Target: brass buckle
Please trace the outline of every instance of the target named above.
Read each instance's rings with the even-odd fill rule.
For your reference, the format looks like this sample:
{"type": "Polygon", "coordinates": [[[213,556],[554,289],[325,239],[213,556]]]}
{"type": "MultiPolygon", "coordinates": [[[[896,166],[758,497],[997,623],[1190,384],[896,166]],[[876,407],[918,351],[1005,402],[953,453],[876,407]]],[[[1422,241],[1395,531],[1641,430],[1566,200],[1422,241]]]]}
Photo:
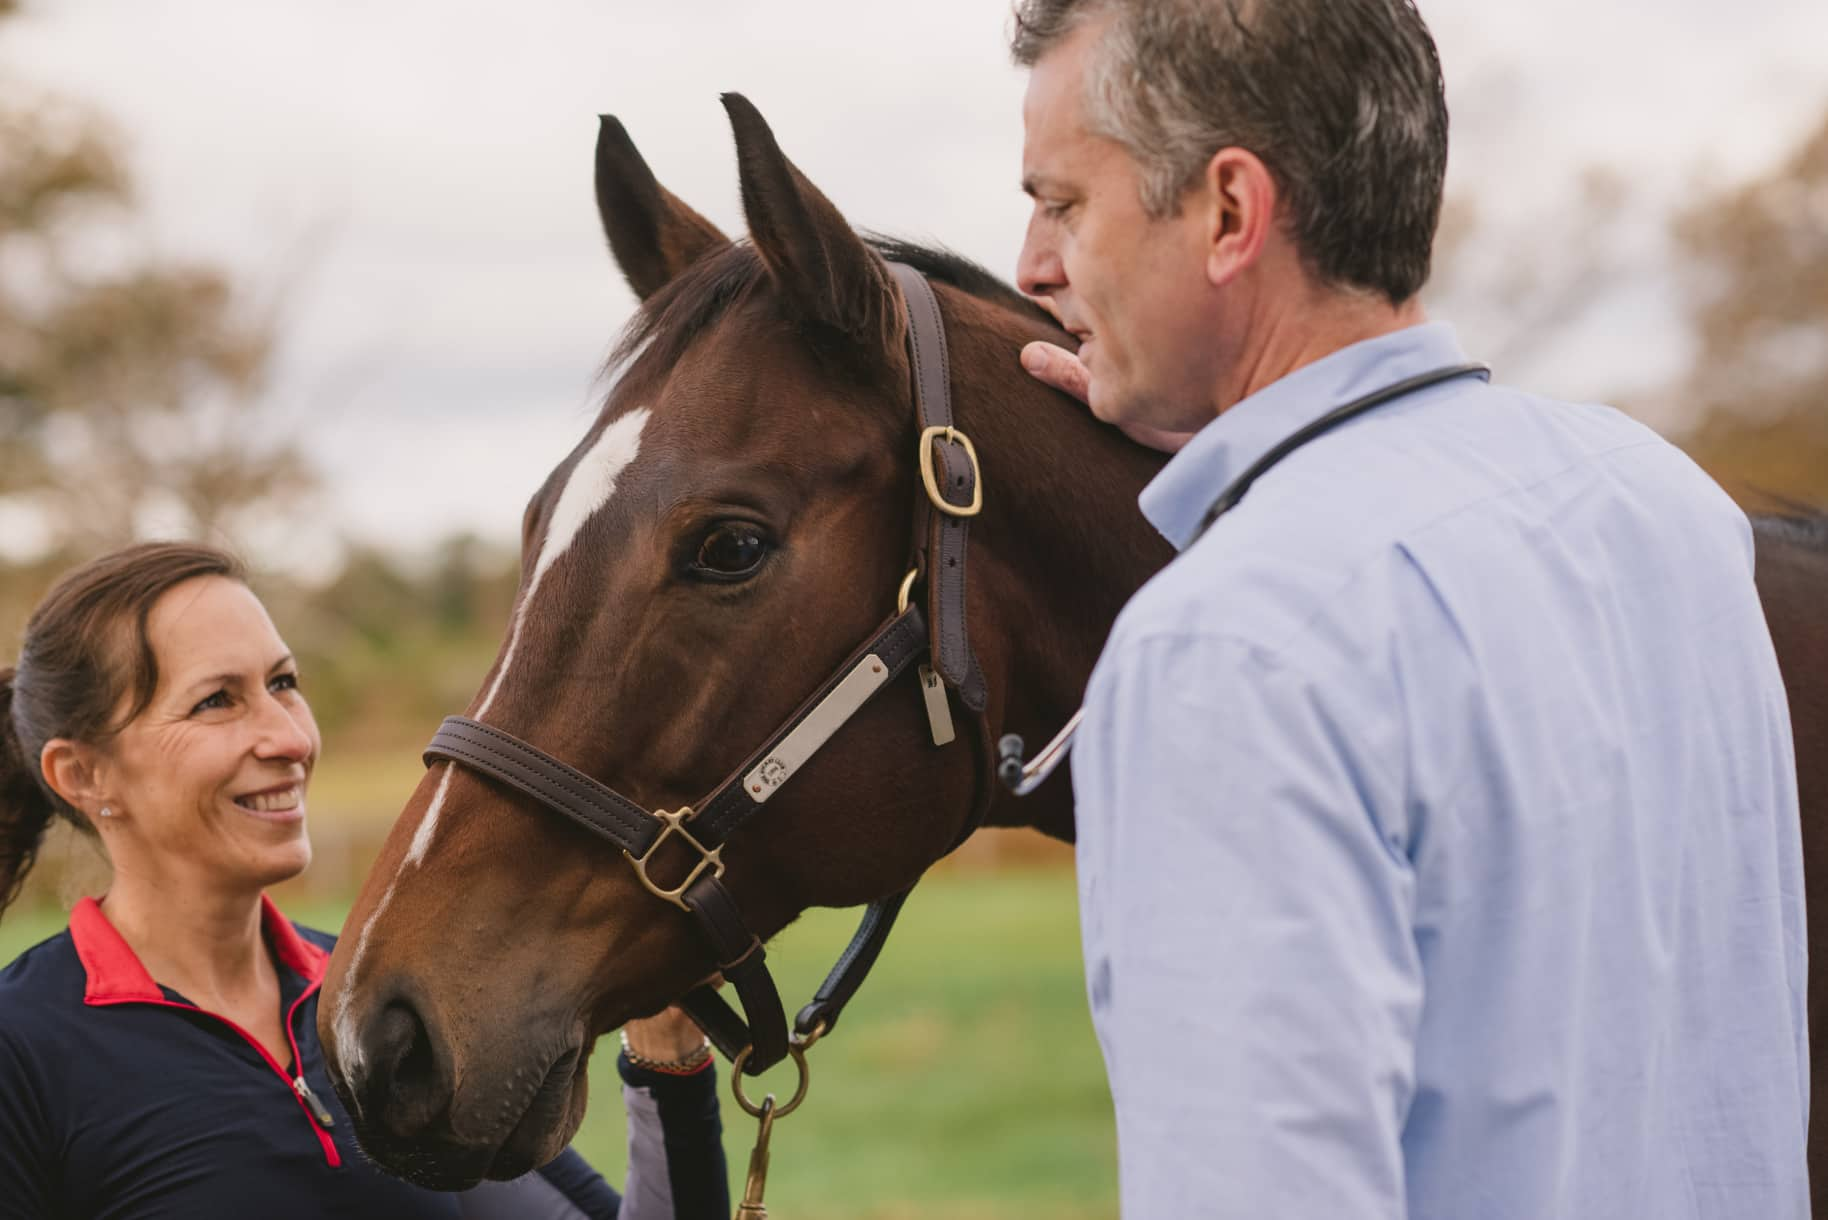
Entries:
{"type": "Polygon", "coordinates": [[[920,438],[918,463],[925,490],[935,508],[950,516],[965,518],[976,516],[981,512],[983,504],[983,478],[976,449],[967,435],[950,426],[934,426],[924,429],[920,438]],[[974,481],[972,502],[967,506],[959,507],[946,500],[940,489],[935,465],[934,442],[941,439],[959,444],[964,450],[969,461],[974,481]]]}
{"type": "Polygon", "coordinates": [[[649,892],[685,910],[691,910],[681,897],[698,879],[707,867],[712,868],[714,877],[722,877],[726,867],[721,858],[721,846],[707,849],[683,825],[695,816],[695,810],[689,806],[673,812],[660,811],[653,814],[666,825],[639,859],[625,849],[624,854],[633,866],[639,880],[649,892]],[[699,853],[701,858],[679,886],[670,890],[659,887],[648,874],[647,865],[661,845],[670,835],[677,835],[699,853]]]}

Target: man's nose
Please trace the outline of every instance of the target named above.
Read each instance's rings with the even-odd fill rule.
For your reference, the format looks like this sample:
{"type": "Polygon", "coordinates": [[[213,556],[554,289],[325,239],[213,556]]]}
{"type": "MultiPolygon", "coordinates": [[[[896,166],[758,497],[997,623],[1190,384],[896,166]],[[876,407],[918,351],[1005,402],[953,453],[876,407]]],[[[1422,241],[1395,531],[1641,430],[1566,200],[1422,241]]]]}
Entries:
{"type": "Polygon", "coordinates": [[[1021,291],[1030,296],[1052,296],[1065,286],[1066,280],[1064,269],[1055,246],[1048,238],[1037,216],[1030,221],[1016,267],[1017,284],[1021,291]]]}

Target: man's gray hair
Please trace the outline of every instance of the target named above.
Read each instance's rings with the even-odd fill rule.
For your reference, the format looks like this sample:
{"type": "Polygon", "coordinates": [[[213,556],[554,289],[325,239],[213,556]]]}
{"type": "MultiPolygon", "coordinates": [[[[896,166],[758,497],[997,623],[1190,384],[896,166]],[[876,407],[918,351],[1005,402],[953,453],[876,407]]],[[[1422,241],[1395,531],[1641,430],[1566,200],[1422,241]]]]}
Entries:
{"type": "Polygon", "coordinates": [[[1243,147],[1263,160],[1280,187],[1292,236],[1310,270],[1326,282],[1375,291],[1396,304],[1413,297],[1427,280],[1446,167],[1448,118],[1438,54],[1413,0],[1018,0],[1011,51],[1019,64],[1031,67],[1086,22],[1109,19],[1088,70],[1084,101],[1088,129],[1125,147],[1139,168],[1143,207],[1155,218],[1171,215],[1218,150],[1243,147]]]}

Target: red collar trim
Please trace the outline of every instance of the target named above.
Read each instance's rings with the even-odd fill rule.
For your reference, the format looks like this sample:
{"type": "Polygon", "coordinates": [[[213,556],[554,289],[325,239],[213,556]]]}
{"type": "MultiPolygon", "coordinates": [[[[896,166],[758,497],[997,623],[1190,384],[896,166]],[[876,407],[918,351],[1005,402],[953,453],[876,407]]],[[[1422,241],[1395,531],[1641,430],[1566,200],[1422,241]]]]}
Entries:
{"type": "MultiPolygon", "coordinates": [[[[134,952],[108,920],[95,899],[86,897],[73,909],[70,921],[71,938],[86,975],[85,1003],[102,1004],[130,1001],[162,1002],[165,997],[134,952]]],[[[328,960],[328,952],[304,939],[264,893],[261,898],[263,926],[279,964],[315,985],[322,982],[328,960]]]]}
{"type": "Polygon", "coordinates": [[[263,921],[268,938],[281,965],[313,984],[322,984],[330,955],[326,950],[300,936],[292,922],[284,916],[270,898],[263,892],[261,897],[263,921]]]}
{"type": "Polygon", "coordinates": [[[109,922],[94,898],[85,898],[73,909],[70,921],[71,937],[86,974],[85,1002],[91,1004],[138,1000],[159,1002],[165,997],[131,948],[109,922]]]}

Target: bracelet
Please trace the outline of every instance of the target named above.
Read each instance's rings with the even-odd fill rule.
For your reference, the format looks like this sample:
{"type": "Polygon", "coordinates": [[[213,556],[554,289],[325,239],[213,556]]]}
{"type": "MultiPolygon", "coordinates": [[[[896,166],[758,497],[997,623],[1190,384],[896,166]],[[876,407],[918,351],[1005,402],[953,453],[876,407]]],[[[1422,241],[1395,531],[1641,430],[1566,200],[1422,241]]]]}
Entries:
{"type": "Polygon", "coordinates": [[[673,1075],[692,1075],[703,1069],[712,1060],[712,1047],[708,1037],[702,1040],[699,1046],[678,1060],[657,1060],[638,1054],[631,1045],[625,1028],[620,1033],[622,1052],[631,1067],[673,1075]]]}

